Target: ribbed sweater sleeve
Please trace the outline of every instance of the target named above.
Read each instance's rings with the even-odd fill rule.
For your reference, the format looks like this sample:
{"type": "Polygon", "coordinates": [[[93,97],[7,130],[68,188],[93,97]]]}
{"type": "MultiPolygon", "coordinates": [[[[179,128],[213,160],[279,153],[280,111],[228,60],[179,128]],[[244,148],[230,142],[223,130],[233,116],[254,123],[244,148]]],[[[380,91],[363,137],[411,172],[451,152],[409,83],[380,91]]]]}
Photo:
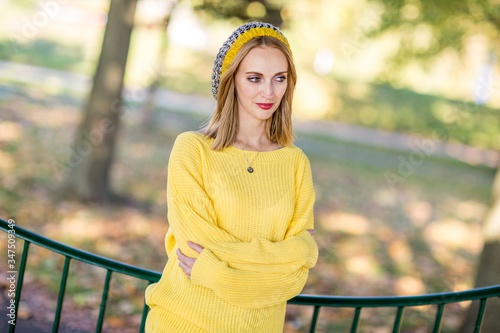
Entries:
{"type": "Polygon", "coordinates": [[[313,229],[312,207],[314,203],[314,194],[309,164],[306,157],[296,176],[296,204],[293,217],[283,241],[274,242],[261,238],[255,238],[249,242],[244,242],[217,226],[217,216],[212,202],[205,191],[203,184],[202,170],[204,161],[201,156],[199,143],[191,136],[183,134],[177,138],[170,157],[167,193],[169,212],[169,221],[177,246],[187,255],[196,257],[197,253],[187,246],[188,240],[202,245],[205,249],[198,257],[191,275],[191,282],[211,289],[219,296],[232,304],[244,307],[264,307],[281,303],[300,293],[306,281],[308,269],[314,266],[317,259],[317,247],[313,238],[306,229],[313,229]]]}

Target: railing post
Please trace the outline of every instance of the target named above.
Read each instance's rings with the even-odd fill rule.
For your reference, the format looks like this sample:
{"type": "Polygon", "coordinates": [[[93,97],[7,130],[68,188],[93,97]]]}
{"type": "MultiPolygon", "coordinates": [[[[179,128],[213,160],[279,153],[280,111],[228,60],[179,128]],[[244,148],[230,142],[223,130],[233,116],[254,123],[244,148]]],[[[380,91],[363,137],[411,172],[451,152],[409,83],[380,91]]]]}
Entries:
{"type": "Polygon", "coordinates": [[[314,308],[313,316],[312,318],[309,332],[312,333],[314,333],[316,330],[317,322],[319,314],[320,306],[316,305],[314,308]]]}
{"type": "Polygon", "coordinates": [[[441,329],[442,321],[442,317],[444,312],[444,308],[445,304],[438,304],[438,310],[436,314],[434,326],[432,333],[439,333],[441,329]]]}
{"type": "Polygon", "coordinates": [[[144,333],[145,327],[146,318],[148,313],[148,305],[146,304],[144,304],[144,307],[142,317],[141,324],[140,328],[139,333],[144,333]]]}
{"type": "MultiPolygon", "coordinates": [[[[25,240],[24,241],[23,253],[22,255],[21,262],[19,270],[18,279],[16,287],[15,299],[14,312],[14,319],[16,324],[17,324],[17,320],[18,318],[17,314],[20,301],[22,286],[23,288],[23,283],[24,275],[27,259],[29,248],[30,242],[25,240]]],[[[9,333],[14,333],[16,325],[11,325],[10,325],[9,329],[9,333]]]]}
{"type": "Polygon", "coordinates": [[[359,307],[356,307],[355,309],[355,313],[354,315],[350,333],[355,333],[358,331],[358,327],[359,323],[361,310],[363,308],[359,307]]]}
{"type": "Polygon", "coordinates": [[[401,329],[402,324],[402,320],[404,313],[405,307],[401,306],[399,306],[397,312],[396,317],[393,328],[393,333],[399,333],[401,329]]]}
{"type": "Polygon", "coordinates": [[[484,298],[480,300],[480,304],[477,317],[474,329],[474,333],[480,333],[482,329],[482,325],[485,308],[486,308],[487,298],[484,298]]]}
{"type": "Polygon", "coordinates": [[[59,292],[59,295],[58,300],[52,332],[57,333],[59,329],[61,313],[62,309],[67,279],[70,261],[71,257],[65,256],[65,262],[63,270],[59,292]]]}
{"type": "Polygon", "coordinates": [[[97,325],[96,329],[96,333],[100,333],[102,330],[103,323],[106,306],[109,290],[110,280],[112,275],[112,271],[108,269],[107,271],[105,283],[103,291],[100,309],[97,325]]]}
{"type": "MultiPolygon", "coordinates": [[[[144,305],[142,316],[140,329],[139,332],[140,333],[144,333],[146,320],[148,312],[148,308],[149,308],[147,304],[145,302],[144,305]]],[[[154,283],[153,281],[148,281],[148,286],[154,283]]]]}

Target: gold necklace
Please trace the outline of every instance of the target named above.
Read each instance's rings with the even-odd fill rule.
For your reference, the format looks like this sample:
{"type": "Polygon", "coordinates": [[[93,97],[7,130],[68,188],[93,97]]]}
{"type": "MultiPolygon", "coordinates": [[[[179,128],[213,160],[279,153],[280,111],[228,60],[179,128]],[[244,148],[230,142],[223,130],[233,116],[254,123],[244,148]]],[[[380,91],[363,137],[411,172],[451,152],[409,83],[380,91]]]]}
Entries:
{"type": "Polygon", "coordinates": [[[258,151],[251,163],[247,157],[244,150],[240,147],[242,146],[240,144],[238,148],[240,148],[245,158],[246,159],[249,166],[247,169],[247,170],[249,173],[253,173],[254,171],[254,170],[251,165],[255,160],[259,154],[262,150],[258,150],[258,151]]]}

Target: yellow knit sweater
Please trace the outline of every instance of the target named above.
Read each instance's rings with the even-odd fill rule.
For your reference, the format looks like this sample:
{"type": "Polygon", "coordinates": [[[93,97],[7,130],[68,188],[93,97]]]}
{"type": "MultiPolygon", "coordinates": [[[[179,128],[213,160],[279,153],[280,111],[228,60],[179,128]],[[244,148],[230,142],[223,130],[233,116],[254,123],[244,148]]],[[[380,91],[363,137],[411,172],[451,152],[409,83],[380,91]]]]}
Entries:
{"type": "Polygon", "coordinates": [[[146,289],[146,302],[150,308],[146,325],[146,332],[162,332],[185,333],[195,332],[224,333],[281,333],[283,329],[286,301],[300,293],[306,282],[309,270],[316,264],[318,253],[317,245],[307,229],[313,229],[313,207],[315,198],[309,161],[302,151],[293,145],[267,152],[246,151],[230,146],[218,152],[210,149],[213,140],[197,132],[184,132],[177,137],[169,160],[167,194],[169,229],[165,239],[166,251],[169,258],[159,282],[151,285],[146,289]],[[197,257],[190,280],[178,265],[177,248],[190,257],[197,257]],[[204,250],[199,254],[187,245],[188,240],[203,246],[204,250]],[[253,174],[247,171],[248,164],[245,156],[252,162],[253,174]]]}

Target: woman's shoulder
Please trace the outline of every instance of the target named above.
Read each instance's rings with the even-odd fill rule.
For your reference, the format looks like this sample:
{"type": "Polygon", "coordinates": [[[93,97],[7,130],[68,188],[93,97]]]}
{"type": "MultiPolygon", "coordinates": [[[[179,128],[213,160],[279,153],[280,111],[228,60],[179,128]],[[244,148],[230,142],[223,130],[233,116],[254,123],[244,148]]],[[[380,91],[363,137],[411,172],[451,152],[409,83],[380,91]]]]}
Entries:
{"type": "Polygon", "coordinates": [[[296,170],[302,170],[301,172],[303,171],[311,168],[311,165],[308,157],[304,151],[301,148],[294,145],[293,145],[287,147],[290,147],[293,153],[291,154],[291,158],[292,162],[295,166],[296,170]]]}
{"type": "Polygon", "coordinates": [[[176,139],[175,141],[175,145],[196,145],[196,146],[209,144],[210,138],[208,138],[201,130],[199,131],[187,131],[179,134],[176,139]]]}
{"type": "Polygon", "coordinates": [[[286,146],[293,152],[292,156],[298,161],[305,162],[303,161],[308,161],[308,157],[307,156],[302,149],[294,144],[289,145],[291,146],[286,146]]]}
{"type": "Polygon", "coordinates": [[[178,134],[173,145],[170,156],[170,160],[179,162],[184,168],[188,165],[196,166],[196,167],[200,165],[200,159],[203,159],[204,154],[203,152],[209,149],[209,143],[207,142],[208,138],[204,138],[204,134],[194,131],[186,131],[178,134]]]}

